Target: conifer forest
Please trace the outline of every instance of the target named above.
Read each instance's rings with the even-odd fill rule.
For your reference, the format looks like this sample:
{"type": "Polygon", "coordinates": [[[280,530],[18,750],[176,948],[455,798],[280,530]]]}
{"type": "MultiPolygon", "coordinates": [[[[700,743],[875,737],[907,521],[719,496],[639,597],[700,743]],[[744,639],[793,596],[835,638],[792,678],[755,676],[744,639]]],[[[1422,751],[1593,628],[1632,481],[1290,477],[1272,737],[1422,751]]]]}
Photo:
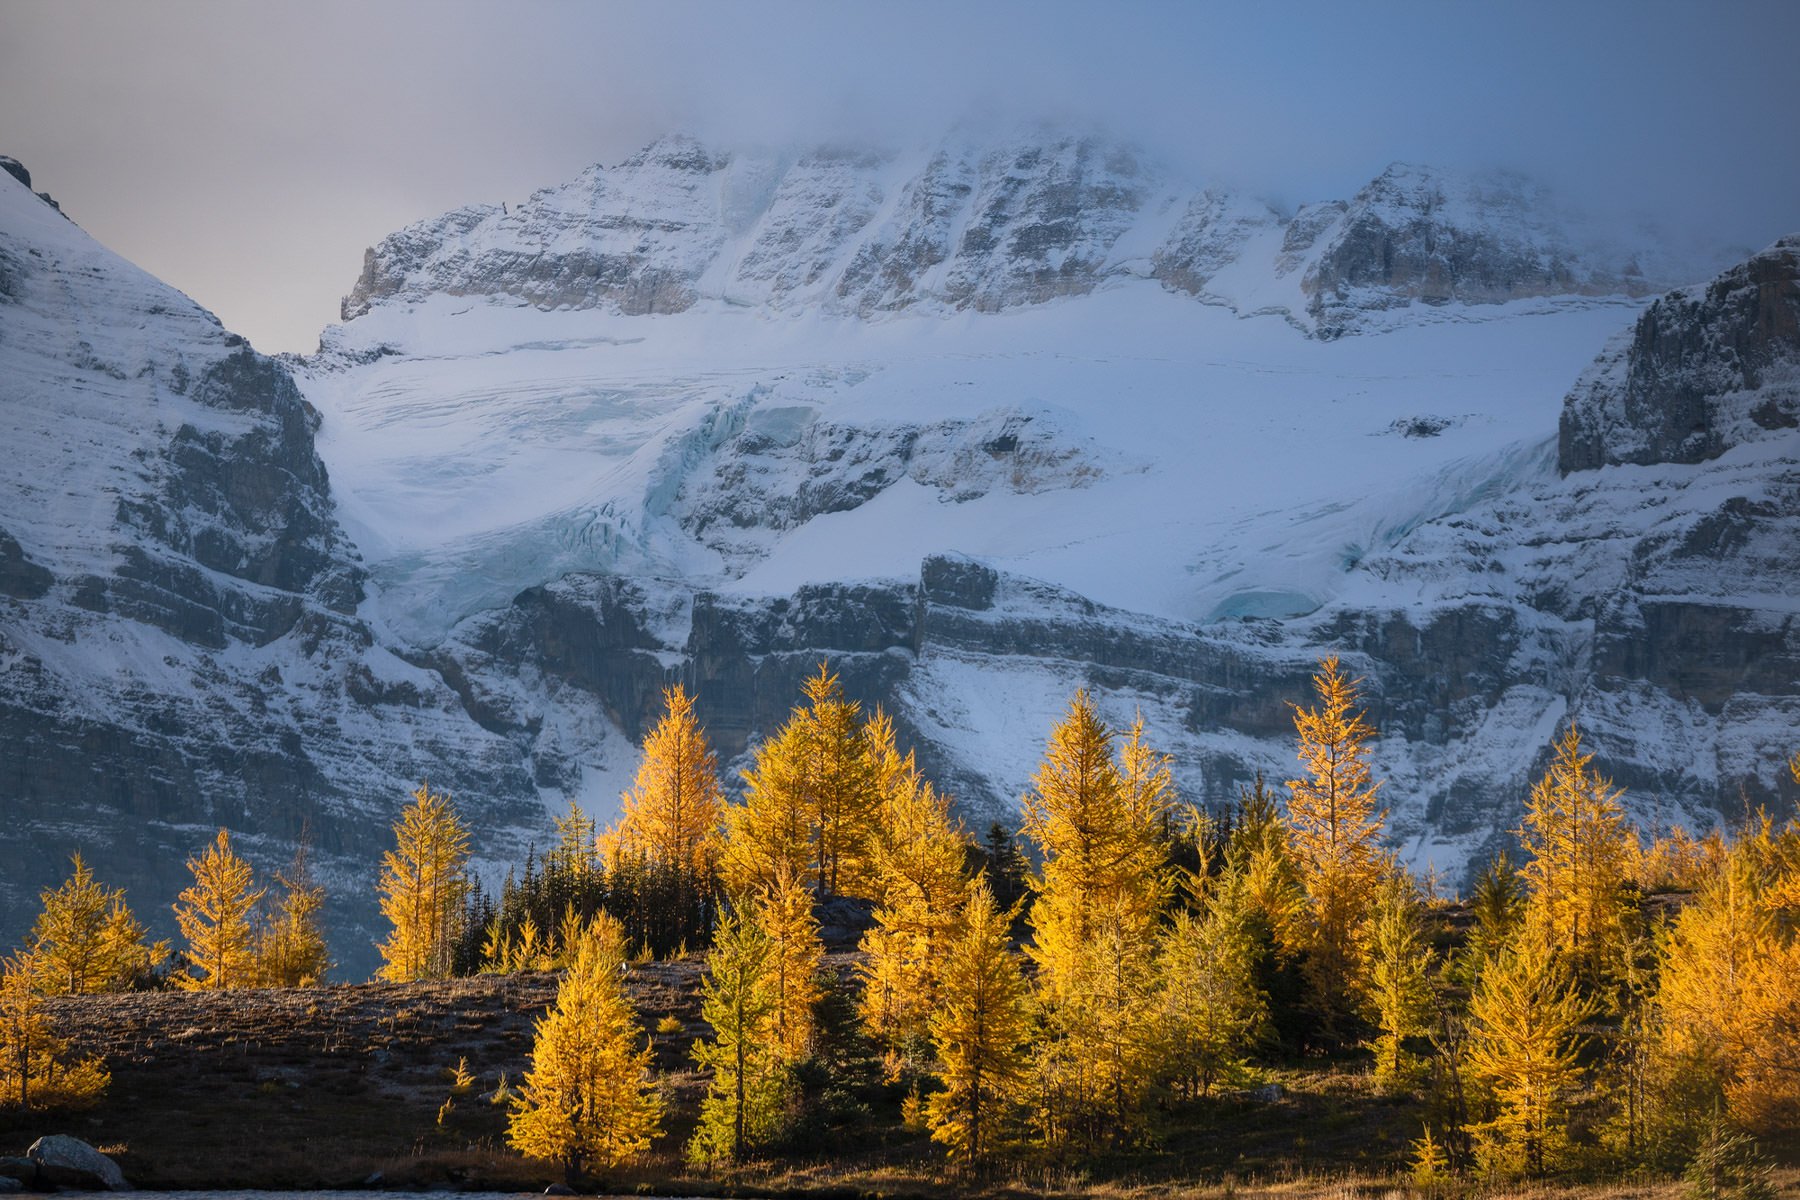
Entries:
{"type": "Polygon", "coordinates": [[[1169,758],[1148,741],[1143,719],[1112,729],[1081,691],[1046,738],[1017,828],[966,829],[883,715],[850,701],[823,662],[780,729],[757,746],[739,789],[727,789],[690,694],[669,686],[617,821],[603,830],[577,807],[558,822],[555,842],[491,888],[470,873],[471,837],[451,797],[424,783],[398,808],[378,884],[386,935],[378,984],[336,980],[307,856],[260,880],[223,829],[187,862],[193,881],[172,903],[180,942],[151,941],[131,906],[76,854],[0,982],[0,1117],[59,1116],[106,1103],[110,1065],[58,1026],[73,997],[151,991],[213,993],[451,984],[469,977],[546,979],[525,1054],[512,1063],[445,1061],[440,1130],[485,1100],[493,1154],[577,1186],[615,1180],[700,1191],[831,1158],[834,1145],[928,1191],[1130,1179],[1229,1181],[1231,1141],[1248,1125],[1282,1141],[1291,1170],[1307,1170],[1312,1125],[1336,1103],[1379,1107],[1410,1131],[1354,1166],[1389,1187],[1429,1197],[1542,1182],[1681,1181],[1692,1195],[1768,1196],[1800,1123],[1800,827],[1756,813],[1707,837],[1628,825],[1617,788],[1594,771],[1576,722],[1560,728],[1508,855],[1493,858],[1462,896],[1405,870],[1384,843],[1384,803],[1356,681],[1330,656],[1293,706],[1295,777],[1255,782],[1224,812],[1180,804],[1169,758]],[[697,1021],[643,1011],[631,980],[661,963],[693,964],[686,987],[697,1021]],[[1196,1166],[1194,1140],[1215,1146],[1196,1166]]]}

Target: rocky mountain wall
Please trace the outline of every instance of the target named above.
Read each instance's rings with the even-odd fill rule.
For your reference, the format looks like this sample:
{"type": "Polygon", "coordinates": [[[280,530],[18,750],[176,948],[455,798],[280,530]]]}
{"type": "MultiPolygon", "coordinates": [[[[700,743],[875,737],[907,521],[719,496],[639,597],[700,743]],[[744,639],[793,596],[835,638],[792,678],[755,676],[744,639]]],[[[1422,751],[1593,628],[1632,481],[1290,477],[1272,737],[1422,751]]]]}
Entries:
{"type": "Polygon", "coordinates": [[[542,816],[535,788],[515,752],[474,724],[444,682],[393,657],[357,615],[368,585],[361,559],[338,523],[326,470],[313,442],[318,419],[282,365],[256,353],[186,297],[110,254],[25,188],[0,176],[0,258],[9,264],[0,327],[0,723],[0,940],[12,945],[36,910],[38,891],[61,880],[77,848],[111,886],[125,886],[140,917],[160,934],[173,932],[169,904],[190,880],[184,864],[223,825],[265,872],[285,865],[304,838],[335,895],[331,915],[341,957],[358,971],[371,960],[373,856],[409,788],[428,769],[437,785],[467,794],[471,819],[501,846],[542,816]]]}
{"type": "Polygon", "coordinates": [[[599,308],[630,315],[679,312],[707,303],[873,316],[907,310],[992,312],[1038,304],[1148,277],[1165,288],[1247,313],[1279,310],[1320,338],[1382,327],[1372,314],[1413,305],[1489,305],[1529,297],[1641,296],[1683,281],[1687,268],[1658,258],[1657,248],[1619,246],[1582,217],[1560,209],[1544,187],[1514,173],[1465,174],[1395,163],[1350,200],[1308,205],[1286,220],[1265,202],[1216,188],[1192,186],[1126,142],[1034,129],[994,145],[952,138],[921,153],[823,148],[793,156],[726,153],[684,136],[666,137],[614,167],[594,166],[570,183],[541,190],[519,205],[465,207],[396,232],[371,250],[341,312],[347,322],[381,304],[412,303],[431,295],[476,296],[548,309],[599,308]],[[1256,296],[1268,277],[1290,280],[1283,300],[1256,296]]]}

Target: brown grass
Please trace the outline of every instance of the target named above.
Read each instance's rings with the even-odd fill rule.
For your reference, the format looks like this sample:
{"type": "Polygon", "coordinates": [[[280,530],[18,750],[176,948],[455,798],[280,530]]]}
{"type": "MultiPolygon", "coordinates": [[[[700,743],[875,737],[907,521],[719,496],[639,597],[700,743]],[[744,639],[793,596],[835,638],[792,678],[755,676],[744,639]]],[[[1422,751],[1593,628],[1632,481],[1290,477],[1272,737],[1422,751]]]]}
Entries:
{"type": "MultiPolygon", "coordinates": [[[[107,1149],[138,1186],[159,1189],[361,1187],[375,1175],[386,1188],[536,1190],[560,1176],[555,1167],[522,1159],[505,1147],[506,1110],[489,1099],[502,1075],[515,1087],[524,1076],[534,1021],[555,997],[556,977],[540,974],[411,985],[373,984],[212,994],[154,992],[50,1001],[52,1016],[81,1052],[104,1055],[114,1076],[108,1096],[91,1111],[59,1115],[0,1113],[0,1153],[18,1153],[41,1133],[65,1132],[107,1149]],[[450,1074],[463,1057],[477,1080],[459,1096],[450,1074]]],[[[865,1112],[775,1160],[697,1174],[680,1159],[705,1084],[688,1059],[691,1042],[700,1032],[697,961],[634,967],[630,983],[670,1098],[667,1134],[642,1163],[588,1182],[593,1190],[641,1194],[841,1197],[1034,1196],[1172,1200],[1254,1197],[1272,1200],[1428,1200],[1404,1183],[1403,1166],[1420,1121],[1416,1106],[1380,1096],[1359,1069],[1272,1070],[1285,1095],[1275,1104],[1221,1098],[1166,1124],[1155,1150],[1015,1168],[981,1180],[954,1171],[927,1137],[900,1125],[898,1089],[873,1089],[865,1112]]],[[[1678,1200],[1678,1184],[1474,1188],[1429,1200],[1678,1200]]],[[[1800,1170],[1780,1176],[1784,1195],[1800,1196],[1800,1170]]]]}

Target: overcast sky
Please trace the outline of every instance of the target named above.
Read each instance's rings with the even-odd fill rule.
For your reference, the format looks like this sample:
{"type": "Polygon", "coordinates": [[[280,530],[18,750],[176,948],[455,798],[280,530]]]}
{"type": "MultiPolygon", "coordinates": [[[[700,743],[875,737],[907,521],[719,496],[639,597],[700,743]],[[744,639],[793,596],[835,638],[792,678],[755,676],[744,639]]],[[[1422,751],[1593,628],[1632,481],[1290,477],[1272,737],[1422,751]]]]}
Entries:
{"type": "Polygon", "coordinates": [[[19,157],[76,221],[113,248],[189,293],[264,350],[310,350],[359,271],[363,249],[402,224],[469,202],[515,200],[597,162],[614,163],[659,134],[683,128],[722,145],[791,146],[829,138],[927,139],[960,120],[1058,119],[1097,125],[1138,141],[1199,179],[1248,187],[1285,204],[1350,195],[1392,159],[1519,167],[1537,173],[1589,208],[1645,215],[1705,240],[1760,245],[1800,227],[1800,125],[1793,92],[1800,0],[1437,2],[1033,3],[452,3],[0,0],[0,152],[19,157]]]}

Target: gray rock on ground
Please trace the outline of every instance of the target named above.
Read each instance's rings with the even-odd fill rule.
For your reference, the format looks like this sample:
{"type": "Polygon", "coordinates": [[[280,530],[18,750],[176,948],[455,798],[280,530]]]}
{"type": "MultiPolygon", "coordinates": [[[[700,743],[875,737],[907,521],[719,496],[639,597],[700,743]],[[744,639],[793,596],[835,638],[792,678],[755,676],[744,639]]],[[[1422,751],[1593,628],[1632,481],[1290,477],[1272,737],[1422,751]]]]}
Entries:
{"type": "Polygon", "coordinates": [[[93,1191],[124,1191],[133,1190],[113,1160],[81,1140],[64,1135],[48,1135],[38,1139],[27,1151],[27,1157],[38,1164],[40,1181],[57,1187],[93,1191]]]}

